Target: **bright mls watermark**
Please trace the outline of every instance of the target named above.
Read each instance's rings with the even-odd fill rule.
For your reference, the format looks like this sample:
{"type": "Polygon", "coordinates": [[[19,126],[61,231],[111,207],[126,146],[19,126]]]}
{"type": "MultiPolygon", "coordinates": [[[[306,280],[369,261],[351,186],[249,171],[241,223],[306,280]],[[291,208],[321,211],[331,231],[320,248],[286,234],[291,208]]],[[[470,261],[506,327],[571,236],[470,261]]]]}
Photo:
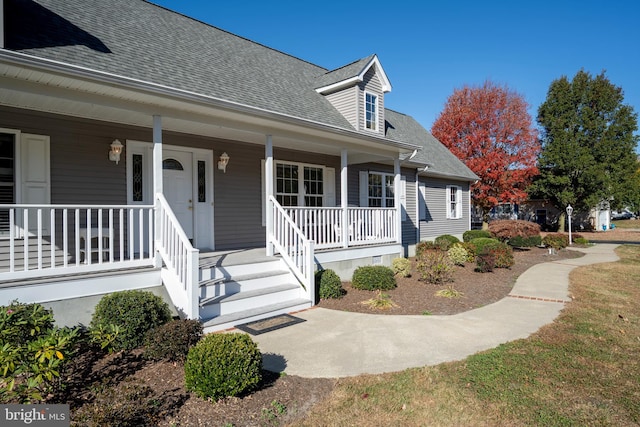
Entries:
{"type": "Polygon", "coordinates": [[[7,405],[0,405],[0,426],[22,426],[26,425],[35,426],[58,427],[68,427],[70,424],[69,410],[70,411],[69,405],[65,404],[56,404],[48,405],[44,404],[32,405],[11,404],[7,405]]]}

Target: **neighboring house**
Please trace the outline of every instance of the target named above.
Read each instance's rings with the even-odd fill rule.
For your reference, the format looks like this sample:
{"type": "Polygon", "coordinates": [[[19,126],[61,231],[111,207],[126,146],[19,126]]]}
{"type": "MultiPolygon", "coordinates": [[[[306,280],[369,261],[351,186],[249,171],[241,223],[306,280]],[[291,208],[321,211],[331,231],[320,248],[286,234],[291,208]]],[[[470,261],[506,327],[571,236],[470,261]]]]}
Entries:
{"type": "Polygon", "coordinates": [[[470,228],[469,185],[478,178],[411,117],[385,108],[385,96],[392,88],[379,60],[375,54],[335,70],[328,70],[141,0],[0,0],[0,93],[0,303],[63,300],[121,290],[164,285],[176,308],[186,317],[202,319],[207,331],[314,305],[313,272],[318,268],[333,268],[346,280],[358,265],[387,263],[394,257],[413,254],[416,242],[443,234],[460,235],[470,228]]]}

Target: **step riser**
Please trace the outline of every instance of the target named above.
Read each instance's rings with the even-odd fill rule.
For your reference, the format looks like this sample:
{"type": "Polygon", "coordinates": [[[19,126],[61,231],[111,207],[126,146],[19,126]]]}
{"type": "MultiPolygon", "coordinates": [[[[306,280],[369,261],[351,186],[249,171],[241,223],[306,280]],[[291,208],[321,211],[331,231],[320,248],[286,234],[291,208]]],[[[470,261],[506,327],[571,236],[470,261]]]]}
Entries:
{"type": "Polygon", "coordinates": [[[237,325],[251,322],[267,318],[281,314],[285,314],[303,310],[311,307],[310,302],[305,304],[295,305],[285,308],[268,312],[257,316],[251,316],[244,319],[225,323],[221,323],[213,326],[205,327],[203,332],[206,334],[220,331],[232,328],[237,325]]]}
{"type": "Polygon", "coordinates": [[[251,264],[235,265],[224,267],[205,267],[200,270],[200,281],[225,277],[230,278],[234,276],[243,275],[262,273],[286,269],[281,260],[276,260],[269,262],[264,262],[251,264]]]}
{"type": "Polygon", "coordinates": [[[223,301],[219,303],[206,305],[200,309],[200,316],[204,319],[209,319],[217,316],[233,314],[234,313],[259,308],[268,305],[296,299],[300,297],[300,289],[291,289],[284,291],[276,292],[230,301],[223,301]]]}
{"type": "Polygon", "coordinates": [[[295,283],[295,279],[291,273],[283,272],[282,274],[237,281],[233,280],[218,284],[209,286],[202,290],[202,294],[204,298],[220,295],[227,295],[254,290],[285,283],[295,283]]]}

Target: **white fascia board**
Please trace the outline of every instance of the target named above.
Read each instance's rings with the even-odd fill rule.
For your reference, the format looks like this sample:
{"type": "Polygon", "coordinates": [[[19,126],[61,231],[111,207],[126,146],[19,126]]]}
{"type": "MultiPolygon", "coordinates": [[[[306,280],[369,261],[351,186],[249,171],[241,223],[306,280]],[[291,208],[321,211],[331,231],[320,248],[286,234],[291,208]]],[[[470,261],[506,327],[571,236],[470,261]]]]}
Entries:
{"type": "Polygon", "coordinates": [[[359,76],[357,76],[338,82],[334,83],[330,85],[315,89],[317,93],[324,94],[329,93],[335,91],[348,87],[353,86],[358,83],[362,82],[363,79],[359,76]]]}
{"type": "Polygon", "coordinates": [[[384,93],[390,92],[392,88],[389,80],[381,65],[379,60],[375,54],[374,56],[363,68],[357,75],[341,81],[322,87],[316,89],[317,93],[324,94],[328,93],[352,86],[363,81],[365,75],[372,66],[375,66],[377,70],[376,74],[380,80],[382,88],[384,93]]]}

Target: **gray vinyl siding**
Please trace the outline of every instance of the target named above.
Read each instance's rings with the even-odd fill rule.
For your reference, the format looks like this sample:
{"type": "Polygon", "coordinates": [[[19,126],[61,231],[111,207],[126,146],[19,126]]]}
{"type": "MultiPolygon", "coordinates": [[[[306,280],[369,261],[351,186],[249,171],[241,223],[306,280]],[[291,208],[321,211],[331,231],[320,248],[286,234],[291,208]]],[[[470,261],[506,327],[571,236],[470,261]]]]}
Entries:
{"type": "MultiPolygon", "coordinates": [[[[0,107],[0,127],[19,130],[25,133],[49,135],[51,143],[51,204],[115,204],[122,205],[127,203],[126,188],[126,140],[152,142],[152,128],[138,128],[88,120],[80,120],[64,116],[0,107]],[[125,150],[118,165],[108,159],[109,144],[117,138],[125,144],[125,150]]],[[[230,249],[265,246],[265,229],[262,225],[262,189],[261,164],[265,151],[263,146],[176,133],[164,131],[162,144],[213,150],[214,160],[214,214],[215,249],[230,249]],[[231,159],[225,173],[218,171],[215,164],[222,151],[227,151],[231,159]]],[[[276,161],[280,160],[328,166],[335,169],[336,203],[339,199],[339,177],[340,161],[339,157],[296,151],[276,150],[274,156],[276,161]]]]}
{"type": "Polygon", "coordinates": [[[377,96],[378,98],[377,110],[378,120],[378,129],[377,133],[384,134],[385,123],[384,110],[384,94],[381,83],[378,77],[376,76],[375,67],[371,67],[365,74],[363,81],[358,85],[359,89],[358,104],[360,113],[359,124],[359,130],[370,132],[372,132],[365,127],[365,93],[368,92],[377,96]]]}
{"type": "Polygon", "coordinates": [[[420,240],[431,240],[443,234],[460,235],[469,229],[470,212],[469,199],[469,183],[465,182],[446,180],[441,179],[420,177],[420,182],[426,183],[426,220],[420,220],[420,240]],[[446,218],[447,201],[446,192],[447,185],[456,185],[462,187],[462,218],[458,219],[450,219],[446,218]]]}
{"type": "Polygon", "coordinates": [[[355,86],[327,95],[326,96],[327,100],[351,123],[353,127],[357,129],[358,125],[358,98],[359,92],[355,86]]]}

